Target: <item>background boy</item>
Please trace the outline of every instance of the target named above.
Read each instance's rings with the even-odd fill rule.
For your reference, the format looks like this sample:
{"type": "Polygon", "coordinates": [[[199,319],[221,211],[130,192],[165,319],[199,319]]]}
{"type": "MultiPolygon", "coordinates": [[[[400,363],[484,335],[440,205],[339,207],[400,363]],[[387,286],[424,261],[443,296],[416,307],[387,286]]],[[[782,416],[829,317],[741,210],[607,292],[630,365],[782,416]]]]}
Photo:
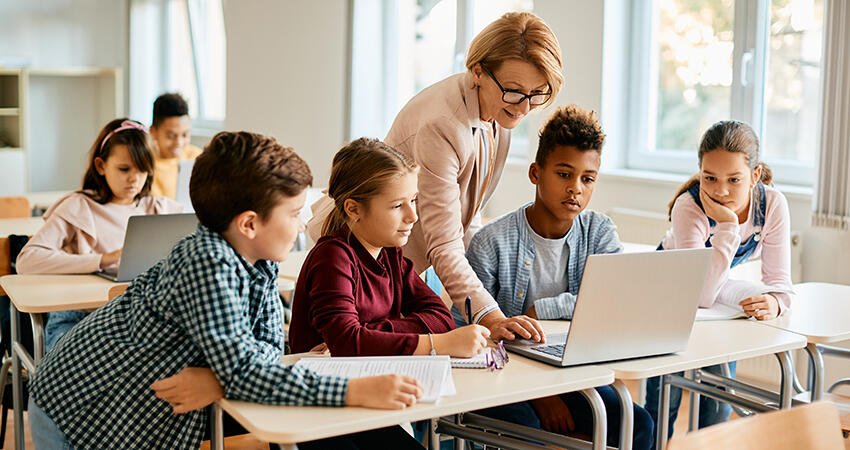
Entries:
{"type": "Polygon", "coordinates": [[[154,153],[155,159],[154,178],[151,191],[153,195],[159,195],[174,199],[176,195],[179,165],[180,160],[195,160],[202,150],[195,146],[190,144],[191,134],[191,122],[189,116],[189,108],[186,100],[179,93],[165,93],[156,99],[153,106],[153,118],[149,131],[156,144],[154,153]]]}

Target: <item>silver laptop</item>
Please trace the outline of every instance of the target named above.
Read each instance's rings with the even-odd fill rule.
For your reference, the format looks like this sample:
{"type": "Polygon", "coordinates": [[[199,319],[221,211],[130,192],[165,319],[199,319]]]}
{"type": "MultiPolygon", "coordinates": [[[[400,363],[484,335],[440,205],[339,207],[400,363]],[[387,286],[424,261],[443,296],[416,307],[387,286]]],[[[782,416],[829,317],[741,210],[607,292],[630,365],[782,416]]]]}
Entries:
{"type": "Polygon", "coordinates": [[[178,174],[175,195],[175,200],[183,206],[183,212],[194,212],[190,197],[190,180],[195,160],[180,160],[178,164],[178,174]]]}
{"type": "Polygon", "coordinates": [[[117,272],[113,273],[102,271],[95,274],[117,282],[124,282],[129,281],[148,269],[167,256],[178,241],[196,230],[198,222],[195,214],[185,214],[150,215],[132,216],[129,219],[124,241],[123,249],[117,272]]]}
{"type": "Polygon", "coordinates": [[[546,363],[562,367],[583,364],[672,353],[685,349],[690,335],[713,250],[709,248],[596,255],[588,256],[572,320],[566,333],[547,335],[547,343],[541,344],[526,340],[518,340],[504,344],[508,350],[546,363]]]}

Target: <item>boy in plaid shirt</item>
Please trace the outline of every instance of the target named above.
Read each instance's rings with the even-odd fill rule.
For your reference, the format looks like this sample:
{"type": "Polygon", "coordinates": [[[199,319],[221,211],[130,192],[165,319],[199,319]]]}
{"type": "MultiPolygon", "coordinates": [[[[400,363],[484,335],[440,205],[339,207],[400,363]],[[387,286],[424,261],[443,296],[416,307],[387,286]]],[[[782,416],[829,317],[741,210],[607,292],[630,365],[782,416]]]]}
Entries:
{"type": "MultiPolygon", "coordinates": [[[[190,184],[192,202],[200,223],[196,232],[180,241],[168,256],[133,281],[126,292],[87,317],[64,336],[42,362],[30,386],[29,416],[36,448],[198,448],[207,422],[205,406],[221,397],[271,404],[336,406],[353,405],[380,408],[400,408],[414,404],[421,392],[414,379],[395,375],[355,379],[321,376],[299,367],[281,365],[279,361],[283,348],[281,309],[277,288],[278,262],[286,257],[303,226],[299,215],[305,201],[305,190],[313,181],[308,165],[291,149],[281,146],[272,138],[245,132],[223,132],[216,135],[195,164],[190,184]]],[[[397,427],[373,431],[403,447],[419,445],[397,427]]],[[[358,435],[347,436],[349,448],[358,448],[358,435]]],[[[321,440],[303,447],[323,447],[321,440]]]]}

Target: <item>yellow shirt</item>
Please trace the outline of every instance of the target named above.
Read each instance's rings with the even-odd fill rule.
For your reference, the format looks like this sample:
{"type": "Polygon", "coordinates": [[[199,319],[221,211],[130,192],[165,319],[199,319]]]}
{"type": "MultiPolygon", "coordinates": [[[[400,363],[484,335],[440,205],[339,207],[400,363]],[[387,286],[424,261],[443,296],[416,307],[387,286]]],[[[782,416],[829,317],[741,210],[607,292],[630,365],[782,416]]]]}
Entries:
{"type": "Polygon", "coordinates": [[[177,180],[180,160],[194,160],[202,151],[202,149],[193,145],[189,144],[183,150],[178,158],[162,159],[155,156],[155,169],[151,192],[152,195],[164,196],[171,199],[176,199],[177,180]]]}

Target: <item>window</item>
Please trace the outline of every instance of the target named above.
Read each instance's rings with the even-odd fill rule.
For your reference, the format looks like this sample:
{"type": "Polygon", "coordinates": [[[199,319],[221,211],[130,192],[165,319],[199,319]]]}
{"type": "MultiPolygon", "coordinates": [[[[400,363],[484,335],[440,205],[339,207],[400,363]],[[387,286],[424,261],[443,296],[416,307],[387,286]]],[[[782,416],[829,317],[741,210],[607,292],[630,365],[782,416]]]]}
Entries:
{"type": "MultiPolygon", "coordinates": [[[[419,91],[453,74],[464,70],[466,51],[473,37],[488,24],[508,11],[531,11],[533,0],[355,0],[353,4],[351,85],[350,137],[370,136],[384,138],[399,110],[419,91]]],[[[528,131],[525,121],[513,132],[510,157],[527,161],[528,131]]]]}
{"type": "Polygon", "coordinates": [[[131,103],[133,117],[150,118],[150,109],[154,99],[162,93],[175,91],[181,93],[188,101],[194,129],[206,135],[222,128],[225,114],[226,70],[226,45],[222,0],[133,0],[131,12],[131,71],[131,103]]]}
{"type": "Polygon", "coordinates": [[[750,123],[761,138],[762,158],[773,168],[777,180],[782,183],[811,185],[815,170],[815,155],[818,148],[823,20],[823,0],[641,0],[635,4],[633,15],[633,35],[630,119],[631,126],[627,162],[631,168],[686,173],[696,172],[696,153],[702,133],[715,121],[731,118],[750,123]]]}

